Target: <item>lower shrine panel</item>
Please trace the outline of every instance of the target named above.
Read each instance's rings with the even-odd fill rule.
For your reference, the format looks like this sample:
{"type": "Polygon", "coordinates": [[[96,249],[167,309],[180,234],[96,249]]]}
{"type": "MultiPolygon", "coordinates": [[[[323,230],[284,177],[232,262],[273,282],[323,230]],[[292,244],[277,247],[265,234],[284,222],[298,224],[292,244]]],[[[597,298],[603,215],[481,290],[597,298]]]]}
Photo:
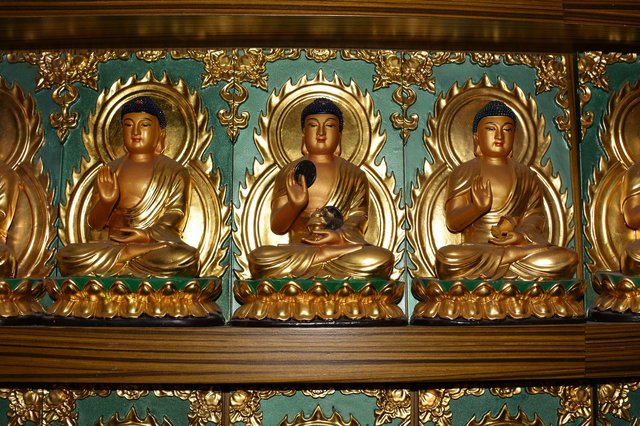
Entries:
{"type": "Polygon", "coordinates": [[[44,389],[32,388],[0,388],[0,424],[15,425],[71,425],[122,426],[126,425],[163,426],[193,425],[204,426],[230,425],[237,426],[337,426],[392,425],[396,426],[427,425],[444,426],[517,425],[532,426],[555,425],[637,425],[640,421],[640,381],[603,383],[531,384],[507,383],[500,386],[484,385],[437,386],[422,388],[409,387],[361,388],[247,389],[185,388],[173,389],[161,387],[129,387],[118,389],[88,386],[56,386],[44,389]]]}

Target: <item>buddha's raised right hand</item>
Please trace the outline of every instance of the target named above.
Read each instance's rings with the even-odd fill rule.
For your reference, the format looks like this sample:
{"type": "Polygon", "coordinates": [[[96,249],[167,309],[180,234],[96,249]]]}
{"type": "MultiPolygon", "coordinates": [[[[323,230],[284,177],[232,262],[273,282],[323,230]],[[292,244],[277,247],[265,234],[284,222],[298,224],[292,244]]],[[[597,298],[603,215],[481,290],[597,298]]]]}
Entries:
{"type": "Polygon", "coordinates": [[[481,213],[485,213],[489,211],[491,207],[493,198],[492,195],[491,185],[489,180],[485,179],[481,176],[476,176],[473,181],[471,188],[471,201],[481,213]]]}
{"type": "Polygon", "coordinates": [[[99,196],[105,202],[112,204],[119,198],[119,187],[117,179],[115,175],[111,170],[109,166],[104,166],[98,171],[96,183],[99,196]]]}
{"type": "Polygon", "coordinates": [[[307,206],[309,199],[307,184],[304,175],[300,175],[300,182],[296,182],[294,174],[294,168],[288,174],[286,181],[287,196],[289,204],[293,206],[296,210],[301,211],[307,206]]]}

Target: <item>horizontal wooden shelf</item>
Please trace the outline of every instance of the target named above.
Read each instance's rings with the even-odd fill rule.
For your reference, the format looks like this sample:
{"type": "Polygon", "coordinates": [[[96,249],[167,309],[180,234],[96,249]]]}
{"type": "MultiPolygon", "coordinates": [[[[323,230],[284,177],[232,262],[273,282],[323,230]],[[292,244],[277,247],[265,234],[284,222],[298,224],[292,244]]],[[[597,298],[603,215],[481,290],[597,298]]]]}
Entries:
{"type": "Polygon", "coordinates": [[[640,324],[587,324],[509,326],[425,327],[416,326],[388,327],[247,328],[230,326],[199,328],[31,327],[0,327],[0,383],[185,384],[236,385],[276,384],[414,384],[430,382],[473,382],[515,380],[573,380],[640,376],[640,324]]]}
{"type": "Polygon", "coordinates": [[[636,51],[640,37],[640,4],[629,0],[616,2],[564,0],[466,1],[451,2],[433,1],[408,2],[401,0],[300,2],[267,0],[263,1],[245,0],[234,2],[219,0],[204,1],[184,0],[145,2],[138,0],[105,1],[86,0],[82,1],[3,1],[0,5],[0,49],[154,48],[205,47],[311,47],[449,50],[573,52],[584,50],[636,51]]]}

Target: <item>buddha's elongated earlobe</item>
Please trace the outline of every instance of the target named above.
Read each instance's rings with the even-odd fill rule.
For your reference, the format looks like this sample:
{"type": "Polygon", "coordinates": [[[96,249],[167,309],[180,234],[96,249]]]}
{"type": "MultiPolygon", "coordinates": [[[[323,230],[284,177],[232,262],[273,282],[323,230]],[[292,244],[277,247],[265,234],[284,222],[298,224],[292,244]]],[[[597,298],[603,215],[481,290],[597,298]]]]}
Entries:
{"type": "Polygon", "coordinates": [[[473,136],[474,152],[474,156],[477,157],[481,156],[481,151],[479,146],[477,133],[474,133],[473,136]]]}
{"type": "Polygon", "coordinates": [[[154,152],[157,156],[163,153],[165,148],[165,143],[166,133],[165,129],[162,129],[160,133],[158,142],[157,142],[155,147],[154,152]]]}

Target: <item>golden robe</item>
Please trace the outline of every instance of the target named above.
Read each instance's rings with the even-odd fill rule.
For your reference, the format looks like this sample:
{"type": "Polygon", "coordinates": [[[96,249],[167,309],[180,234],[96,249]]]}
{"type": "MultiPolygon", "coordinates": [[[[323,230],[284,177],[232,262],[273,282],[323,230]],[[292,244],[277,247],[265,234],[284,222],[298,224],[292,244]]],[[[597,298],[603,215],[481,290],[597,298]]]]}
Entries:
{"type": "Polygon", "coordinates": [[[22,184],[20,178],[17,173],[6,164],[0,161],[0,277],[15,277],[17,270],[17,261],[11,249],[7,244],[7,236],[15,214],[18,198],[22,184]]]}
{"type": "MultiPolygon", "coordinates": [[[[622,182],[621,207],[621,211],[623,211],[624,205],[633,197],[640,195],[640,163],[635,163],[626,173],[622,182]]],[[[628,275],[640,275],[640,240],[634,240],[625,247],[620,260],[621,271],[628,275]]]]}
{"type": "MultiPolygon", "coordinates": [[[[250,271],[253,278],[282,278],[286,277],[305,278],[367,278],[378,277],[389,278],[393,269],[394,257],[390,251],[367,243],[364,236],[368,221],[369,195],[369,184],[363,171],[358,167],[340,158],[337,182],[324,205],[339,208],[344,218],[344,224],[338,231],[347,243],[345,248],[348,253],[341,254],[328,261],[318,261],[317,256],[322,247],[302,242],[304,238],[312,239],[312,235],[307,226],[310,217],[314,212],[306,208],[294,222],[289,232],[290,243],[285,245],[260,247],[252,251],[248,256],[250,271]]],[[[286,176],[296,166],[297,161],[286,165],[277,175],[274,188],[272,203],[280,197],[286,197],[286,176]]]]}
{"type": "MultiPolygon", "coordinates": [[[[517,278],[527,280],[541,280],[563,278],[570,278],[574,275],[578,262],[577,254],[570,250],[550,244],[545,235],[545,224],[546,220],[539,180],[530,168],[513,160],[514,185],[508,199],[502,207],[491,206],[491,210],[462,231],[463,244],[446,246],[438,249],[436,256],[436,268],[438,277],[442,279],[484,279],[517,278]],[[513,218],[516,222],[515,230],[524,235],[528,244],[502,246],[490,243],[492,227],[497,225],[502,217],[513,218]],[[505,258],[514,260],[506,262],[505,258]]],[[[474,178],[480,174],[480,159],[476,158],[460,165],[452,172],[448,182],[448,201],[469,192],[474,178]]]]}
{"type": "MultiPolygon", "coordinates": [[[[124,227],[143,229],[148,231],[154,245],[158,242],[164,243],[164,247],[152,250],[136,258],[123,262],[118,259],[125,246],[123,243],[107,240],[73,244],[66,246],[57,253],[58,265],[62,274],[67,276],[90,275],[106,276],[119,275],[150,276],[198,276],[198,253],[196,249],[186,244],[180,237],[185,222],[189,204],[191,186],[189,172],[182,165],[161,154],[155,163],[151,181],[143,197],[134,208],[126,209],[116,207],[112,213],[108,225],[110,233],[124,227]]],[[[110,164],[111,169],[117,171],[124,159],[120,158],[110,164]]]]}

